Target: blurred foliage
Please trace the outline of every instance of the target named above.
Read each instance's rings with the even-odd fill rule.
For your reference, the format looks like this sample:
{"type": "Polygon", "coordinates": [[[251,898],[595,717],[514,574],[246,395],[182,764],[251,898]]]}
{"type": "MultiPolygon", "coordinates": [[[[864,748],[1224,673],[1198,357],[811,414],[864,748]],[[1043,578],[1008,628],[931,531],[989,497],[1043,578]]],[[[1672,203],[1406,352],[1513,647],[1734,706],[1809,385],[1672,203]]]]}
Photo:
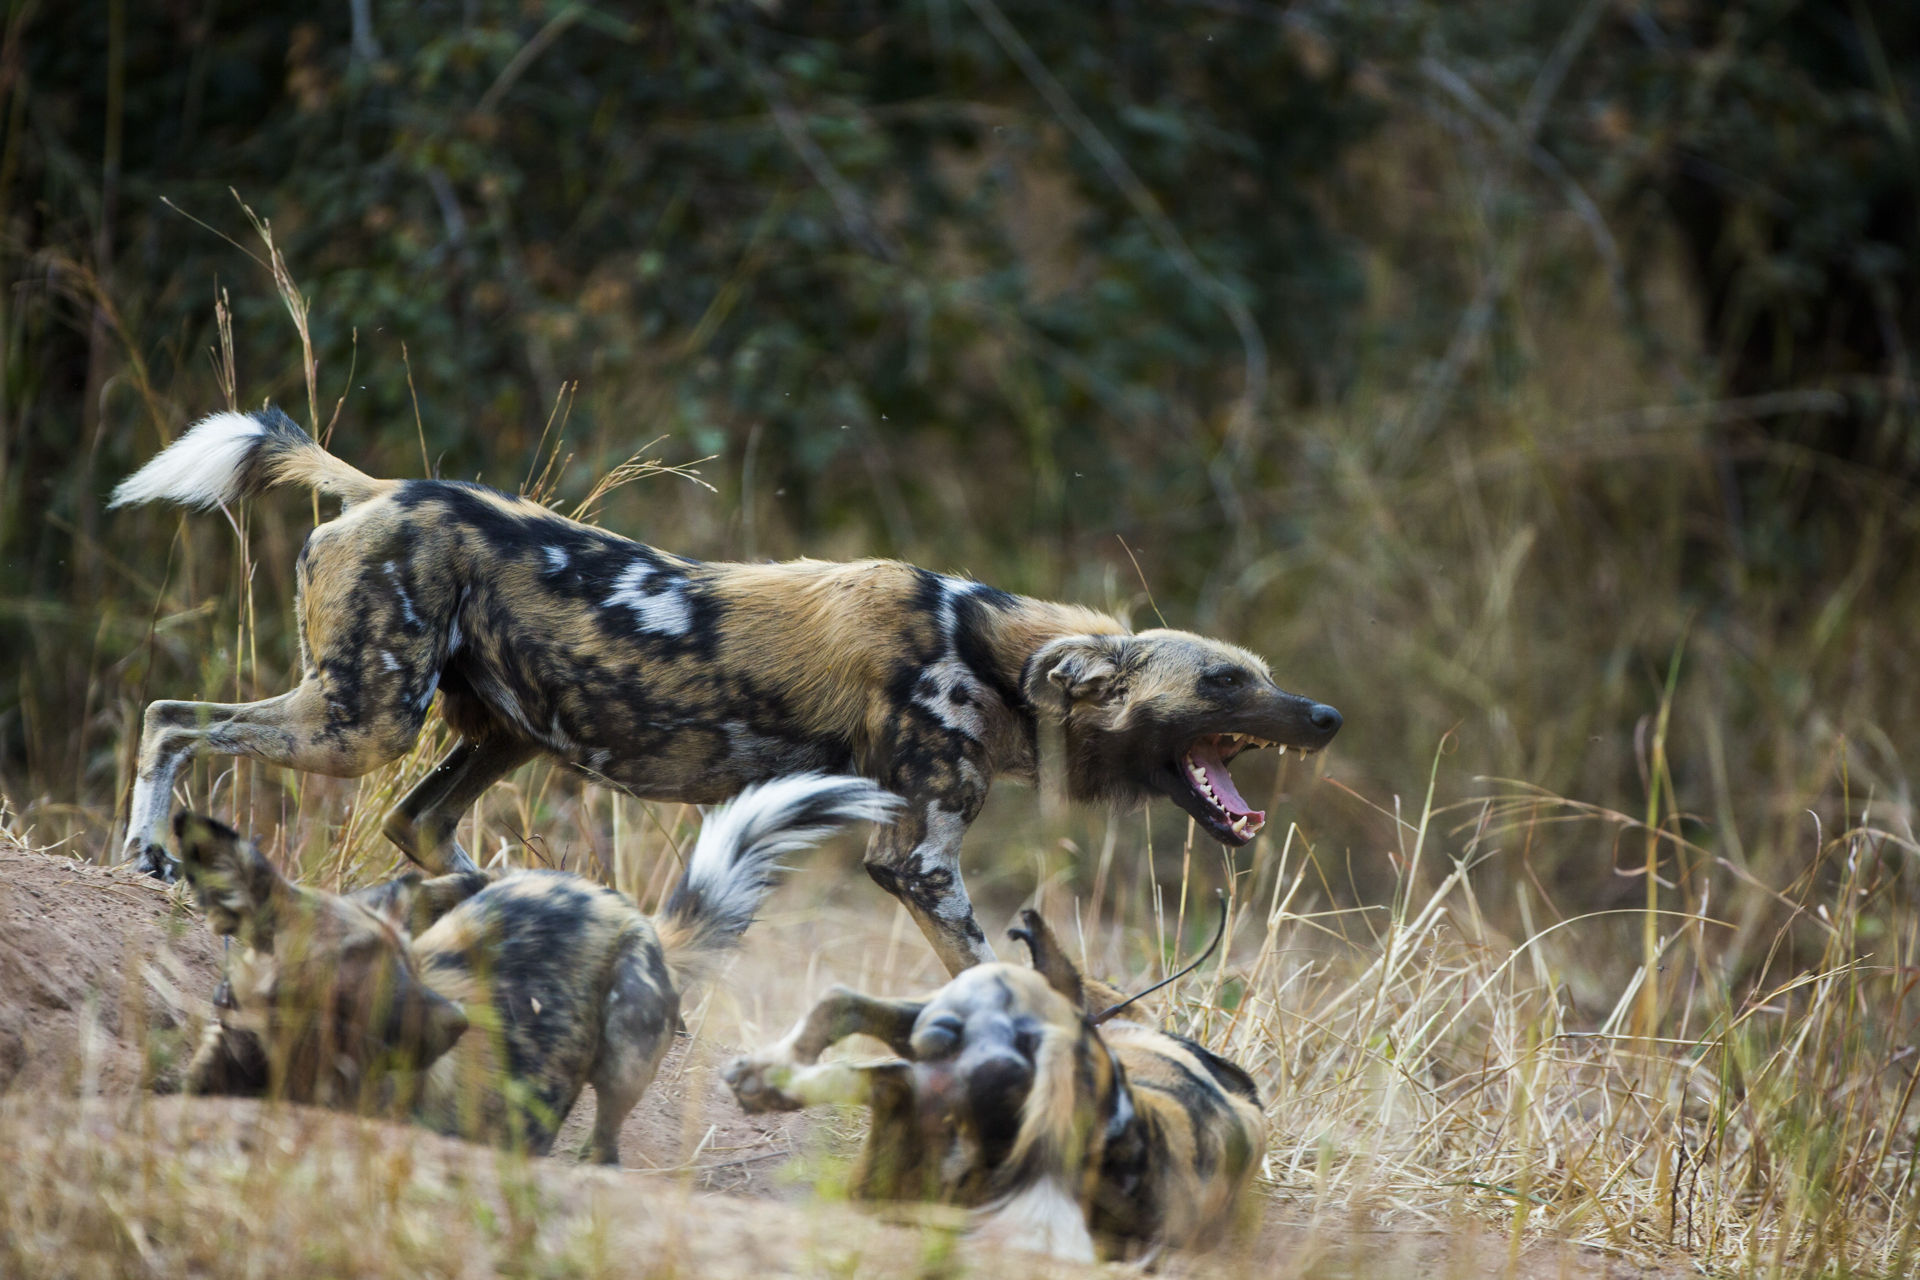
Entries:
{"type": "Polygon", "coordinates": [[[574,490],[655,436],[673,461],[712,455],[713,502],[642,486],[610,508],[609,525],[698,555],[901,554],[1024,590],[1143,610],[1124,536],[1168,615],[1264,648],[1289,682],[1349,709],[1345,776],[1416,778],[1441,731],[1464,723],[1473,763],[1630,807],[1646,776],[1634,733],[1691,618],[1699,714],[1675,750],[1681,796],[1724,828],[1750,796],[1782,827],[1835,778],[1837,733],[1866,734],[1895,778],[1911,688],[1897,639],[1913,621],[1911,482],[1920,471],[1910,350],[1920,338],[1920,206],[1912,105],[1920,88],[1920,15],[1895,0],[1468,4],[1160,0],[1073,5],[987,0],[820,4],[339,3],[309,12],[238,0],[12,2],[0,55],[4,383],[0,385],[0,772],[28,794],[110,808],[141,702],[163,691],[275,692],[293,656],[282,622],[305,503],[276,498],[251,514],[262,602],[257,643],[241,644],[231,537],[217,520],[100,512],[108,487],[221,397],[209,352],[216,287],[231,291],[242,396],[273,395],[368,471],[520,480],[561,401],[574,490]],[[310,301],[320,385],[310,405],[295,340],[234,195],[266,217],[310,301]]]}

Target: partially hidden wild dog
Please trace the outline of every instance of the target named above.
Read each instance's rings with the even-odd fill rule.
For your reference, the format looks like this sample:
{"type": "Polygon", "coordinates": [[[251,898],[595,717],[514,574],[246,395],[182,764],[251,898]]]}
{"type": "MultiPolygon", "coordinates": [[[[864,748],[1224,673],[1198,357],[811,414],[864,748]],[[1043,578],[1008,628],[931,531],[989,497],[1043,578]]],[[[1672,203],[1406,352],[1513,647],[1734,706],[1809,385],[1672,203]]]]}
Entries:
{"type": "Polygon", "coordinates": [[[1265,820],[1236,790],[1228,765],[1243,749],[1319,750],[1341,725],[1336,709],[1280,690],[1260,657],[1233,645],[1170,629],[1129,634],[1114,617],[892,562],[696,563],[565,518],[539,504],[464,481],[373,479],[325,452],[277,408],[209,416],[116,489],[113,506],[165,499],[207,509],[294,483],[340,498],[343,512],[308,535],[295,571],[303,678],[291,692],[248,705],[156,700],[146,708],[124,854],[155,875],[171,875],[165,831],[175,779],[188,759],[205,754],[244,756],[307,772],[355,778],[402,755],[413,745],[435,698],[459,742],[385,820],[385,834],[434,875],[474,869],[453,835],[459,817],[500,776],[542,753],[643,798],[716,804],[751,784],[795,772],[859,773],[907,800],[868,845],[869,874],[909,909],[950,972],[994,959],[960,876],[960,844],[996,776],[1036,778],[1041,720],[1060,724],[1068,795],[1125,804],[1164,795],[1228,847],[1247,843],[1265,820]]]}
{"type": "Polygon", "coordinates": [[[1014,936],[1028,941],[1034,968],[998,963],[971,967],[926,1000],[880,999],[837,986],[772,1048],[733,1060],[722,1072],[745,1111],[760,1112],[833,1104],[865,1105],[873,1116],[854,1180],[854,1194],[871,1200],[932,1200],[976,1209],[978,1234],[1008,1245],[1085,1261],[1097,1255],[1217,1243],[1236,1229],[1245,1191],[1265,1152],[1264,1116],[1255,1084],[1243,1070],[1190,1040],[1127,1021],[1096,1022],[1125,998],[1104,983],[1082,978],[1038,913],[1028,910],[1014,936]],[[824,1049],[856,1033],[882,1040],[900,1058],[876,1062],[817,1061],[824,1049]]]}
{"type": "Polygon", "coordinates": [[[804,775],[757,786],[707,817],[681,880],[659,914],[649,919],[623,894],[570,873],[532,870],[408,878],[341,896],[291,884],[249,841],[211,819],[182,812],[175,821],[183,867],[215,933],[233,936],[228,979],[183,1084],[188,1093],[258,1095],[413,1118],[439,1131],[545,1154],[584,1085],[595,1088],[596,1120],[586,1154],[617,1165],[620,1125],[650,1084],[675,1032],[683,994],[733,948],[776,879],[778,857],[817,842],[847,821],[888,819],[898,802],[867,779],[804,775]]]}

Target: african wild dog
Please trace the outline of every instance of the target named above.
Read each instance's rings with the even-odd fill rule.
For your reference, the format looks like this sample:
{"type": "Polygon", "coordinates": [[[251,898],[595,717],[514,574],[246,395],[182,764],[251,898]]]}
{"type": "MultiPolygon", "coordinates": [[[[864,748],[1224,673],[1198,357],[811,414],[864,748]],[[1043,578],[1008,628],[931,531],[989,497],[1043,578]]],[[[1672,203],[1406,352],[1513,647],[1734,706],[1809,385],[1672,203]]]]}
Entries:
{"type": "Polygon", "coordinates": [[[238,938],[217,1012],[184,1080],[189,1093],[257,1095],[411,1116],[436,1130],[546,1153],[584,1084],[594,1086],[597,1113],[588,1151],[595,1160],[617,1164],[620,1125],[651,1082],[674,1034],[683,993],[732,949],[773,884],[778,857],[817,842],[845,821],[891,817],[898,802],[867,779],[812,775],[754,786],[706,819],[682,880],[657,918],[645,917],[627,896],[578,876],[552,871],[472,872],[425,880],[416,877],[341,896],[296,887],[234,830],[185,812],[175,822],[184,868],[215,932],[238,938]]]}
{"type": "Polygon", "coordinates": [[[1008,1245],[1092,1261],[1097,1238],[1110,1255],[1159,1245],[1192,1246],[1216,1243],[1237,1223],[1237,1206],[1265,1151],[1264,1117],[1254,1082],[1244,1071],[1189,1040],[1118,1019],[1095,1028],[1097,1016],[1124,998],[1110,987],[1081,977],[1038,914],[1028,909],[1013,935],[1029,942],[1034,969],[999,963],[971,967],[926,1001],[879,999],[837,986],[781,1042],[762,1053],[736,1058],[723,1072],[744,1109],[753,1113],[834,1103],[870,1106],[873,1120],[855,1179],[855,1194],[867,1199],[932,1199],[979,1209],[979,1233],[1008,1245]],[[902,1060],[861,1063],[816,1061],[825,1048],[858,1032],[883,1040],[902,1060]]]}
{"type": "Polygon", "coordinates": [[[117,488],[114,505],[166,499],[207,508],[292,482],[340,497],[344,512],[309,535],[296,567],[303,679],[290,693],[252,704],[157,701],[147,707],[125,849],[151,873],[168,875],[164,828],[177,773],[191,756],[223,753],[340,777],[358,776],[403,754],[416,739],[436,693],[459,744],[386,819],[385,834],[430,873],[473,869],[452,835],[460,815],[501,775],[544,752],[641,797],[713,804],[772,776],[812,770],[861,773],[905,797],[909,805],[868,846],[869,874],[910,909],[950,972],[993,958],[960,877],[959,846],[996,776],[1035,777],[1041,717],[1062,723],[1068,794],[1083,800],[1170,797],[1230,847],[1249,841],[1265,819],[1241,798],[1226,766],[1247,747],[1324,748],[1341,724],[1337,710],[1279,690],[1259,657],[1234,646],[1167,629],[1128,634],[1111,616],[1022,597],[892,561],[702,564],[655,550],[475,483],[374,480],[326,453],[277,408],[210,416],[117,488]]]}

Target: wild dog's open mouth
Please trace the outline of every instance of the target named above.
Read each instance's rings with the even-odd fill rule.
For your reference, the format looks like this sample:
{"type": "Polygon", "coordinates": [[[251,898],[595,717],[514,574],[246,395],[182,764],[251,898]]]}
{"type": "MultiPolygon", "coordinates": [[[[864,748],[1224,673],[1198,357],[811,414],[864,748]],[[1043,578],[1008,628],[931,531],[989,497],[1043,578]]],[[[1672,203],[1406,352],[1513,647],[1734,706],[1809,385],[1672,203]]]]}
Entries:
{"type": "Polygon", "coordinates": [[[1252,809],[1238,791],[1227,764],[1243,750],[1277,745],[1269,741],[1241,734],[1228,733],[1203,736],[1194,742],[1183,755],[1181,762],[1184,775],[1216,819],[1214,835],[1226,841],[1241,845],[1252,839],[1265,823],[1265,812],[1252,809]]]}

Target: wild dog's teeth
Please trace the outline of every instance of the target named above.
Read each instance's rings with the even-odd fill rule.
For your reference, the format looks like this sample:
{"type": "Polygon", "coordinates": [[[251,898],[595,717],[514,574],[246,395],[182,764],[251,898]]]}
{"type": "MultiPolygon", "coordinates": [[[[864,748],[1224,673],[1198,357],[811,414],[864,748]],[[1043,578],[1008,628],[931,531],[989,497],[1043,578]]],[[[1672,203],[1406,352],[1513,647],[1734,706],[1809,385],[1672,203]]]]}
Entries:
{"type": "Polygon", "coordinates": [[[1235,819],[1231,826],[1233,830],[1240,834],[1246,834],[1247,817],[1243,816],[1235,819]]]}

